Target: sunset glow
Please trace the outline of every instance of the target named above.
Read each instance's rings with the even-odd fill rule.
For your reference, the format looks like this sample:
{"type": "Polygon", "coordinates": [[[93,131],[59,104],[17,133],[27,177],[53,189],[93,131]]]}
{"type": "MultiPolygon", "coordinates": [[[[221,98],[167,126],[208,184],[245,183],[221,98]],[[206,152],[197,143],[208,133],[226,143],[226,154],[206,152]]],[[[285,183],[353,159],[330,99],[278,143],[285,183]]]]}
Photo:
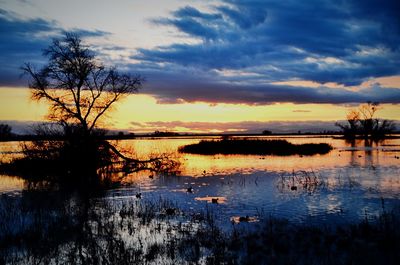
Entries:
{"type": "Polygon", "coordinates": [[[77,32],[106,65],[116,65],[119,70],[131,74],[139,74],[147,80],[138,94],[131,95],[117,105],[113,113],[103,120],[102,126],[112,130],[138,133],[151,132],[156,130],[195,133],[248,132],[253,133],[268,129],[275,132],[296,132],[300,130],[314,132],[335,130],[334,123],[338,120],[343,120],[350,108],[369,101],[382,103],[379,117],[397,121],[400,114],[400,86],[398,34],[390,34],[392,14],[384,5],[373,17],[367,17],[369,6],[361,8],[357,5],[337,6],[329,1],[318,7],[321,18],[314,16],[313,4],[292,3],[290,7],[282,3],[270,4],[256,1],[255,7],[243,1],[167,1],[120,1],[117,6],[103,0],[101,5],[96,1],[39,1],[1,1],[2,11],[0,18],[5,27],[2,42],[0,85],[0,120],[13,124],[18,133],[33,122],[45,121],[47,105],[30,101],[27,76],[21,76],[20,66],[28,61],[38,67],[46,61],[40,52],[64,30],[77,32]],[[308,25],[300,28],[291,23],[300,19],[287,9],[301,10],[303,15],[298,23],[308,25]],[[342,13],[356,15],[343,18],[342,13]],[[67,15],[70,10],[74,10],[74,16],[67,15]],[[369,26],[363,22],[370,20],[369,26]],[[389,32],[382,33],[383,28],[389,32]]]}
{"type": "MultiPolygon", "coordinates": [[[[353,106],[349,105],[317,104],[306,104],[278,103],[267,105],[227,104],[228,103],[212,104],[202,102],[171,104],[158,103],[154,96],[139,93],[139,94],[130,95],[118,104],[110,114],[102,120],[102,126],[112,130],[140,133],[154,132],[155,130],[180,132],[207,133],[236,132],[243,133],[247,132],[254,133],[259,133],[264,129],[268,129],[268,122],[287,122],[279,127],[274,130],[285,132],[284,126],[293,127],[293,123],[304,122],[307,130],[307,122],[311,126],[323,122],[320,126],[320,130],[332,128],[336,120],[342,120],[353,106]]],[[[0,88],[0,119],[5,121],[36,122],[44,121],[48,110],[46,103],[37,103],[30,100],[30,89],[16,88],[0,88]]],[[[383,104],[379,113],[379,117],[394,120],[398,119],[399,106],[390,104],[383,104]]]]}
{"type": "Polygon", "coordinates": [[[400,256],[400,13],[400,0],[67,0],[0,0],[0,264],[334,264],[398,264],[400,256]]]}

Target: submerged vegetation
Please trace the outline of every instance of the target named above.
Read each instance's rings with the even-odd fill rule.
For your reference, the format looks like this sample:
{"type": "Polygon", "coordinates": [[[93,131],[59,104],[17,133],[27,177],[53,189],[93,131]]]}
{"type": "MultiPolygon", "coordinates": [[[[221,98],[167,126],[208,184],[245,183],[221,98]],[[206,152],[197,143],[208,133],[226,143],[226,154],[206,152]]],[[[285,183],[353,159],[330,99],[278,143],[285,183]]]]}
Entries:
{"type": "Polygon", "coordinates": [[[179,152],[187,153],[211,155],[218,154],[243,154],[266,155],[277,155],[281,156],[290,155],[305,155],[326,154],[332,150],[332,146],[326,143],[312,144],[293,144],[285,140],[270,140],[248,139],[228,139],[216,140],[211,141],[203,140],[196,144],[187,145],[179,148],[179,152]]]}
{"type": "Polygon", "coordinates": [[[317,227],[305,224],[296,224],[269,216],[260,216],[260,222],[252,223],[247,222],[248,217],[243,218],[237,223],[232,222],[230,230],[222,230],[215,223],[216,214],[206,207],[202,213],[185,212],[169,200],[147,201],[133,197],[126,201],[98,199],[78,196],[63,196],[38,192],[27,192],[21,197],[2,195],[0,201],[0,263],[15,264],[248,264],[397,264],[400,254],[400,221],[398,212],[382,210],[379,216],[366,216],[365,220],[358,224],[337,227],[333,226],[317,227]]]}

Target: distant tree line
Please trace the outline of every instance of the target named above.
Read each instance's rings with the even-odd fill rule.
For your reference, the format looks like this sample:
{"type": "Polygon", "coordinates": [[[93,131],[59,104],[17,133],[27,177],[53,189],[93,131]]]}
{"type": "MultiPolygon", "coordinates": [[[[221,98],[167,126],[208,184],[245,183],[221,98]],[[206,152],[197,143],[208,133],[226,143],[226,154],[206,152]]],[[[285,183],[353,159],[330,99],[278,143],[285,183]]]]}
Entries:
{"type": "Polygon", "coordinates": [[[350,139],[358,137],[368,139],[379,139],[383,138],[387,135],[395,131],[396,129],[394,122],[389,120],[382,119],[376,118],[376,113],[380,108],[378,102],[369,102],[360,105],[357,109],[351,110],[347,115],[347,124],[337,123],[335,125],[341,128],[344,137],[350,139]]]}
{"type": "Polygon", "coordinates": [[[13,134],[12,131],[12,127],[10,125],[6,124],[0,124],[0,140],[7,140],[11,138],[12,138],[13,134]]]}
{"type": "Polygon", "coordinates": [[[160,131],[156,130],[152,135],[157,136],[179,136],[179,133],[166,131],[160,131]]]}

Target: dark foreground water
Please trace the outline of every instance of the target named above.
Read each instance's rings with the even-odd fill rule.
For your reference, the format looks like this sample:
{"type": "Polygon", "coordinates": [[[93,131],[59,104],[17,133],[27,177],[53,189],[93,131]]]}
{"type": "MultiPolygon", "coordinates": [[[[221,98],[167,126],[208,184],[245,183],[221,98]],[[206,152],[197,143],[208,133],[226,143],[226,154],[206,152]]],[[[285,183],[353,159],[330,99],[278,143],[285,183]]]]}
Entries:
{"type": "MultiPolygon", "coordinates": [[[[212,156],[182,154],[176,153],[179,146],[199,142],[200,138],[142,139],[122,141],[117,144],[126,152],[143,159],[153,154],[168,153],[182,162],[180,172],[175,175],[155,175],[149,172],[141,172],[125,176],[122,180],[122,185],[116,188],[91,194],[50,191],[46,189],[46,183],[30,183],[14,176],[0,176],[0,263],[15,264],[242,264],[380,264],[397,264],[400,251],[400,220],[397,216],[400,212],[400,140],[394,139],[377,143],[361,141],[349,142],[329,137],[285,137],[292,143],[329,143],[335,148],[327,155],[303,156],[216,155],[212,156]]],[[[7,160],[19,155],[19,142],[0,143],[1,160],[7,160]]]]}

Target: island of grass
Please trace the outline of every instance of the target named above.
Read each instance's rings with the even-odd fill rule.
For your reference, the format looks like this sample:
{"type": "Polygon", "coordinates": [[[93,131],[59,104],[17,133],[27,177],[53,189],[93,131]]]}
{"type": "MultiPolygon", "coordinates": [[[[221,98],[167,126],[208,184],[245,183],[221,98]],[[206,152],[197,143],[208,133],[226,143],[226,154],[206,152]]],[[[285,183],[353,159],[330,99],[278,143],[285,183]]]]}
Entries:
{"type": "Polygon", "coordinates": [[[253,139],[224,139],[220,140],[203,140],[196,144],[185,145],[179,148],[179,152],[185,153],[209,155],[222,154],[237,154],[260,155],[276,155],[280,156],[295,155],[305,155],[326,154],[332,150],[332,146],[325,143],[313,144],[315,143],[299,144],[293,144],[285,140],[275,140],[253,139]]]}

